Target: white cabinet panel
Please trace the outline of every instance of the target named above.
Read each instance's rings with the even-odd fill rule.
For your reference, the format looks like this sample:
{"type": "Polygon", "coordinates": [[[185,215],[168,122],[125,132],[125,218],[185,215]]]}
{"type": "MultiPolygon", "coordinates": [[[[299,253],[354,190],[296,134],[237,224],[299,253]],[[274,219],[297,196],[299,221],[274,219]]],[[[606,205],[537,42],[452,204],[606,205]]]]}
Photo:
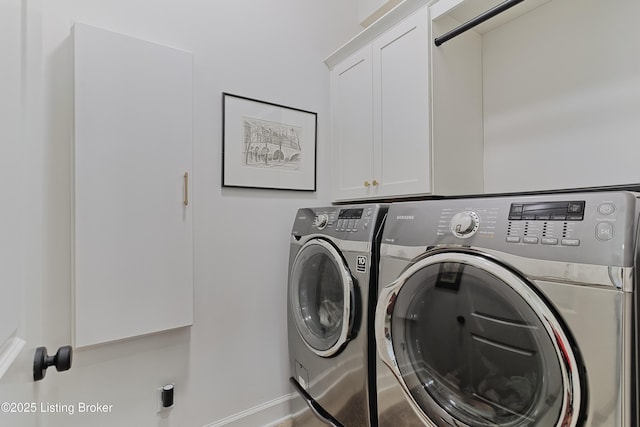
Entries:
{"type": "Polygon", "coordinates": [[[373,153],[372,146],[373,134],[372,111],[372,97],[371,46],[367,45],[337,66],[333,71],[331,76],[332,104],[332,125],[333,140],[340,142],[333,145],[334,153],[333,174],[335,192],[346,198],[356,198],[366,196],[371,190],[371,180],[373,164],[373,153]],[[369,180],[369,186],[364,185],[365,180],[369,180]]]}
{"type": "Polygon", "coordinates": [[[383,196],[424,193],[430,192],[429,77],[428,69],[427,24],[426,8],[423,8],[373,42],[374,140],[375,161],[374,176],[379,183],[378,195],[383,196]]]}
{"type": "Polygon", "coordinates": [[[77,23],[74,29],[75,55],[75,345],[79,347],[190,325],[193,321],[193,255],[192,206],[184,203],[192,164],[192,55],[187,52],[155,44],[77,23]]]}

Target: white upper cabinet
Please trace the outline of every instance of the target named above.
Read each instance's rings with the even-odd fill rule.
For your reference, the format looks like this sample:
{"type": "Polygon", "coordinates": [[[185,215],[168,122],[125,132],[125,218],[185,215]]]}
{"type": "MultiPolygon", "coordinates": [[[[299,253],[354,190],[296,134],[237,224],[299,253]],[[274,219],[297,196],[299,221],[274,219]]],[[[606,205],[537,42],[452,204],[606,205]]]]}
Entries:
{"type": "Polygon", "coordinates": [[[332,138],[334,156],[333,169],[333,197],[336,201],[383,198],[412,194],[425,194],[430,192],[429,100],[428,49],[427,44],[427,11],[424,7],[392,26],[336,65],[331,71],[332,138]]]}
{"type": "Polygon", "coordinates": [[[425,1],[404,1],[325,60],[331,71],[332,144],[334,157],[333,168],[333,200],[340,201],[367,199],[385,199],[433,194],[456,194],[482,191],[482,163],[467,170],[468,156],[476,162],[481,159],[482,147],[474,140],[475,146],[460,141],[454,146],[444,147],[438,139],[432,138],[431,89],[429,12],[425,1]],[[458,156],[466,157],[462,162],[458,156]]]}
{"type": "Polygon", "coordinates": [[[192,166],[192,59],[191,53],[81,24],[75,24],[75,335],[75,347],[88,346],[193,324],[193,235],[192,206],[189,189],[192,166]]]}

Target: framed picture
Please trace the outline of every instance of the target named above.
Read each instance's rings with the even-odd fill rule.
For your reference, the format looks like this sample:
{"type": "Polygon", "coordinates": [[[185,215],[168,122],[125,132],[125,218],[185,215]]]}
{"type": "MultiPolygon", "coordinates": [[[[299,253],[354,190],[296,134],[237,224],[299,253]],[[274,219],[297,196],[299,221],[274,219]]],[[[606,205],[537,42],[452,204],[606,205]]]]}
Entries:
{"type": "Polygon", "coordinates": [[[222,186],[227,187],[239,187],[307,191],[316,191],[316,159],[317,113],[235,95],[223,92],[223,149],[222,186]]]}

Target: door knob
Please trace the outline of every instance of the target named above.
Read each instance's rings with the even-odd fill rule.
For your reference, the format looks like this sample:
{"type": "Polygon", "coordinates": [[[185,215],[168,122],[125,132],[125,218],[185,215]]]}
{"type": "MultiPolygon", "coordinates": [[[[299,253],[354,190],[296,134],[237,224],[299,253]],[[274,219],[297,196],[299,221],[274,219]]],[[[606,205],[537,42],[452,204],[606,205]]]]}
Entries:
{"type": "Polygon", "coordinates": [[[48,355],[46,347],[37,347],[35,354],[33,368],[33,376],[35,382],[43,379],[46,373],[46,369],[51,366],[55,366],[57,371],[65,371],[71,368],[73,351],[71,346],[64,346],[59,348],[55,355],[51,356],[48,355]]]}

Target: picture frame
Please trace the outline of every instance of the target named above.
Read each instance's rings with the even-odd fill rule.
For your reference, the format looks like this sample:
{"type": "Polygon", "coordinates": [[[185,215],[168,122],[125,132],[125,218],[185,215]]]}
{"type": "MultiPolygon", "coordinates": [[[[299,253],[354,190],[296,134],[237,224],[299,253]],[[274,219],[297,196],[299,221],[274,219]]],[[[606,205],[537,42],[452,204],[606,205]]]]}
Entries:
{"type": "Polygon", "coordinates": [[[223,187],[234,187],[304,191],[316,191],[317,123],[317,113],[264,101],[223,92],[222,184],[223,187]]]}

